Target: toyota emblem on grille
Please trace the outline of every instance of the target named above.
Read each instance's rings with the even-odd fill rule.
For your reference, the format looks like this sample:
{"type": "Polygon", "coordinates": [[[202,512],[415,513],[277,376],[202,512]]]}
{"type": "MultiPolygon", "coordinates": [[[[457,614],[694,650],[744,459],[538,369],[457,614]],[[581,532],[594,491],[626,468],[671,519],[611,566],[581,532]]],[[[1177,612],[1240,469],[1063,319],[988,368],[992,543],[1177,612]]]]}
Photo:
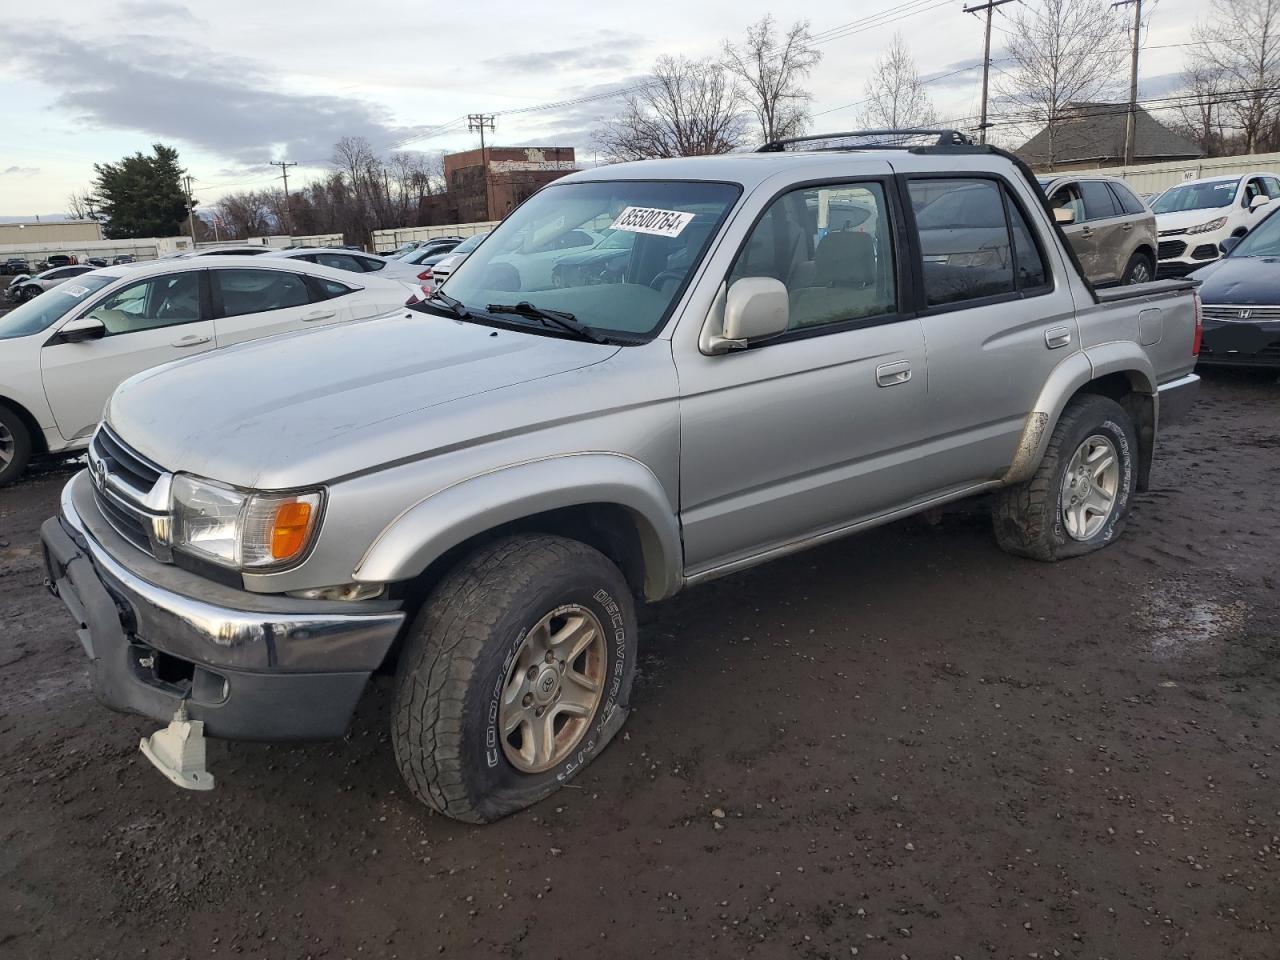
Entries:
{"type": "Polygon", "coordinates": [[[1251,318],[1252,314],[1252,309],[1242,309],[1238,311],[1238,320],[1247,320],[1251,318]]]}

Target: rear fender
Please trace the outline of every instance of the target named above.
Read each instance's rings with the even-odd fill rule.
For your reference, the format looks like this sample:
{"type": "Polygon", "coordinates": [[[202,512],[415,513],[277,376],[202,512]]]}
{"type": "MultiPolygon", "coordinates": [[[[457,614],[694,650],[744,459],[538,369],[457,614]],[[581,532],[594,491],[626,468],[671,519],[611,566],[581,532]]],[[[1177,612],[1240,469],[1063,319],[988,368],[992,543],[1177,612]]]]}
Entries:
{"type": "Polygon", "coordinates": [[[533,460],[471,477],[432,494],[405,510],[382,531],[356,568],[353,576],[358,582],[385,583],[412,579],[454,546],[501,526],[553,510],[596,504],[621,506],[634,525],[644,563],[644,595],[651,602],[675,594],[683,583],[683,556],[677,516],[661,483],[645,465],[631,457],[610,453],[583,453],[533,460]]]}

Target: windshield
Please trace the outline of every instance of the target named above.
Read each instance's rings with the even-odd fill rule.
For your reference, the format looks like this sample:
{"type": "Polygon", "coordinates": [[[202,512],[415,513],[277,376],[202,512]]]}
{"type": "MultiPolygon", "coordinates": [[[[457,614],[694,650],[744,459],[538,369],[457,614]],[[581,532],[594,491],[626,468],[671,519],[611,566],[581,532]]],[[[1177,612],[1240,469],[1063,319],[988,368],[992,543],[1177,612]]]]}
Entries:
{"type": "Polygon", "coordinates": [[[0,317],[0,339],[9,339],[31,335],[43,331],[83,301],[87,295],[117,280],[119,276],[102,274],[92,274],[74,278],[42,294],[0,317]]]}
{"type": "Polygon", "coordinates": [[[509,304],[526,301],[540,309],[565,312],[596,333],[632,342],[655,335],[740,191],[736,185],[710,182],[643,181],[607,181],[557,184],[544,189],[514,211],[492,234],[484,246],[458,266],[443,286],[446,293],[472,311],[484,312],[488,304],[509,304]],[[567,269],[583,260],[581,255],[599,246],[607,236],[621,251],[616,270],[567,269]],[[628,240],[612,239],[617,233],[630,234],[628,240]]]}
{"type": "Polygon", "coordinates": [[[457,253],[464,254],[472,251],[489,235],[486,231],[485,233],[476,234],[469,237],[453,248],[452,253],[457,253]]]}
{"type": "Polygon", "coordinates": [[[1280,218],[1271,214],[1250,231],[1229,255],[1232,257],[1265,257],[1280,256],[1280,218]]]}
{"type": "Polygon", "coordinates": [[[1225,207],[1233,202],[1239,179],[1233,179],[1175,186],[1158,197],[1151,206],[1156,214],[1225,207]]]}

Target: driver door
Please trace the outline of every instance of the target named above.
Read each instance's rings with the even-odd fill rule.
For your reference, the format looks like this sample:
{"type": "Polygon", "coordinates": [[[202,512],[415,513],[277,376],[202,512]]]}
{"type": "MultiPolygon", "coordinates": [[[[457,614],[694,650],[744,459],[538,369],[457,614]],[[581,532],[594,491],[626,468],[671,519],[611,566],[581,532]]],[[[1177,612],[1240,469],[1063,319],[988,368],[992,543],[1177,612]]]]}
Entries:
{"type": "Polygon", "coordinates": [[[108,294],[70,318],[91,317],[98,319],[104,328],[100,338],[68,343],[56,332],[41,350],[40,362],[44,389],[60,434],[68,441],[89,436],[100,421],[106,401],[124,379],[159,364],[211,350],[214,346],[214,324],[209,315],[206,270],[190,270],[147,278],[108,294]]]}

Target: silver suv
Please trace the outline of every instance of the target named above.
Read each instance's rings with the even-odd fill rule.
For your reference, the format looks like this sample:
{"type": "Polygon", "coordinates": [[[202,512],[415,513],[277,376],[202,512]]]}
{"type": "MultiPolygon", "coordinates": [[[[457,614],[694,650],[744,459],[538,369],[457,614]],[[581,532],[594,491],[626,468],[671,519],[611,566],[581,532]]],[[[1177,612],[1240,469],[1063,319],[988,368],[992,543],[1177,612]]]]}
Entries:
{"type": "Polygon", "coordinates": [[[945,142],[915,149],[786,151],[605,166],[557,180],[515,210],[426,303],[377,319],[243,345],[140,374],[116,390],[90,451],[90,467],[67,484],[60,514],[42,527],[50,583],[75,619],[103,702],[171,723],[142,744],[149,758],[179,785],[209,787],[202,735],[264,739],[341,736],[373,672],[396,675],[391,740],[411,792],[441,813],[486,822],[545,798],[599,754],[627,718],[637,651],[636,606],[794,551],[970,495],[994,493],[994,538],[1005,550],[1046,562],[1084,555],[1116,539],[1150,470],[1159,430],[1194,396],[1196,302],[1188,280],[1094,293],[1073,268],[1030,170],[996,150],[945,142]],[[543,261],[559,235],[632,233],[624,259],[607,270],[560,270],[543,261]]]}
{"type": "Polygon", "coordinates": [[[1088,279],[1096,285],[1144,283],[1155,278],[1158,246],[1156,219],[1154,214],[1122,180],[1103,176],[1075,176],[1039,180],[1042,188],[1088,279]]]}

